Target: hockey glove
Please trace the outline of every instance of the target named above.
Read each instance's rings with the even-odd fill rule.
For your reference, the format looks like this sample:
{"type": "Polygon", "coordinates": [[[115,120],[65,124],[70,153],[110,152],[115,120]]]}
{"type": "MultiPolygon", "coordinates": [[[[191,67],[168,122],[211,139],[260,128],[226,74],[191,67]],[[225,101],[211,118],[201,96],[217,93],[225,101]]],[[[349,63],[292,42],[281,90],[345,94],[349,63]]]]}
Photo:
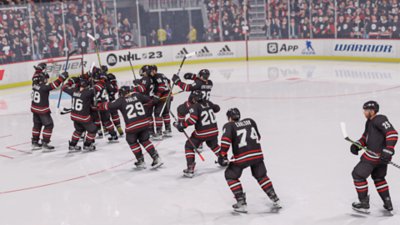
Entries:
{"type": "Polygon", "coordinates": [[[382,153],[380,157],[381,161],[386,164],[388,164],[391,160],[394,153],[393,151],[387,149],[383,149],[382,153]]]}
{"type": "Polygon", "coordinates": [[[184,73],[184,78],[187,80],[194,80],[196,77],[196,75],[192,73],[186,73],[185,75],[184,73]]]}
{"type": "Polygon", "coordinates": [[[219,155],[218,158],[218,164],[223,167],[227,166],[229,161],[228,160],[227,156],[225,156],[219,155]]]}
{"type": "Polygon", "coordinates": [[[66,80],[69,76],[68,72],[64,72],[59,75],[59,76],[62,80],[66,80]]]}
{"type": "Polygon", "coordinates": [[[172,78],[173,83],[176,85],[181,81],[178,75],[174,74],[172,78]]]}
{"type": "Polygon", "coordinates": [[[176,127],[179,132],[184,132],[185,127],[180,123],[175,122],[174,121],[173,126],[176,127]]]}
{"type": "Polygon", "coordinates": [[[140,85],[141,81],[138,79],[134,80],[133,79],[133,84],[136,86],[140,85]]]}
{"type": "MultiPolygon", "coordinates": [[[[361,149],[361,148],[354,144],[352,144],[350,148],[351,153],[355,155],[358,155],[358,153],[361,149]]],[[[360,143],[358,142],[357,142],[358,144],[360,143]]]]}

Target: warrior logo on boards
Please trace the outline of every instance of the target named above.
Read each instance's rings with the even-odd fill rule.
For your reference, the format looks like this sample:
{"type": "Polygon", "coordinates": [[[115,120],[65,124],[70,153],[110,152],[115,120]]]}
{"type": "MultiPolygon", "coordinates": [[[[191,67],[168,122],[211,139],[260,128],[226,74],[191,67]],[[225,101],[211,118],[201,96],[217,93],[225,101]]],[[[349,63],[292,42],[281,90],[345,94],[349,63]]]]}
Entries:
{"type": "Polygon", "coordinates": [[[302,50],[302,54],[305,55],[314,55],[316,54],[315,51],[312,46],[312,42],[309,40],[307,40],[306,43],[306,48],[302,50]]]}
{"type": "Polygon", "coordinates": [[[231,51],[231,50],[228,45],[225,45],[219,52],[217,55],[220,56],[230,56],[235,54],[231,51]]]}

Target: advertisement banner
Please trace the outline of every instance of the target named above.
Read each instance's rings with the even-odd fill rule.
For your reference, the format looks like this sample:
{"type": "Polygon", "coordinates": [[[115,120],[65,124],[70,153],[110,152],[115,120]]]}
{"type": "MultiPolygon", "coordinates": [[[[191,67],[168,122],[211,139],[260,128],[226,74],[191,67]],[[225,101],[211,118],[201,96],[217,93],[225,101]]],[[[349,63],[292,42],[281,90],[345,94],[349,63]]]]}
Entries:
{"type": "Polygon", "coordinates": [[[396,57],[397,50],[396,49],[399,44],[399,41],[389,40],[348,40],[334,40],[331,47],[332,55],[339,56],[347,56],[370,57],[396,57]]]}

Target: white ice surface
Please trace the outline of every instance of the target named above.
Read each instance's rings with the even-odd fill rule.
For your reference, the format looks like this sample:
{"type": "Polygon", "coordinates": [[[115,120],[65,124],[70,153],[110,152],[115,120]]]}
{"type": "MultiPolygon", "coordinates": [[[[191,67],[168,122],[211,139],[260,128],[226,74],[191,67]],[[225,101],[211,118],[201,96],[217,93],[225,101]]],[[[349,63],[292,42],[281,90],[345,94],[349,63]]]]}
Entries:
{"type": "MultiPolygon", "coordinates": [[[[351,208],[351,202],[357,199],[350,172],[360,159],[349,152],[349,144],[343,138],[340,128],[340,121],[346,122],[349,136],[354,139],[359,138],[363,130],[365,121],[362,112],[362,103],[373,98],[381,104],[381,113],[387,115],[396,128],[400,128],[400,75],[398,64],[307,61],[258,61],[254,62],[217,63],[198,65],[184,65],[181,75],[187,72],[196,72],[203,68],[209,68],[214,85],[211,99],[223,109],[217,116],[220,129],[226,121],[225,112],[229,107],[239,107],[243,117],[251,117],[257,122],[262,136],[262,145],[268,172],[284,208],[278,213],[270,213],[271,203],[253,178],[249,169],[245,170],[241,179],[247,196],[249,214],[235,215],[231,213],[231,206],[234,202],[233,196],[224,179],[224,171],[214,163],[215,157],[209,149],[203,153],[207,161],[201,162],[197,157],[197,175],[192,179],[182,178],[182,171],[185,167],[184,147],[185,137],[174,129],[173,138],[154,143],[166,165],[155,171],[151,170],[137,171],[133,169],[133,155],[124,139],[116,144],[107,144],[105,140],[96,140],[98,151],[91,153],[66,156],[68,142],[73,131],[73,125],[69,117],[58,115],[55,106],[58,93],[54,93],[51,102],[55,126],[52,142],[58,149],[53,153],[35,152],[29,155],[32,121],[30,110],[30,88],[26,87],[0,91],[0,210],[0,225],[138,225],[197,224],[212,225],[227,224],[231,225],[254,224],[286,225],[295,224],[341,225],[372,224],[392,225],[400,224],[399,208],[400,204],[400,170],[390,166],[387,178],[395,209],[393,217],[383,217],[382,203],[370,178],[369,183],[371,198],[371,215],[365,216],[354,213],[351,208]]],[[[132,79],[131,71],[116,74],[122,84],[132,79]]],[[[187,98],[187,94],[180,94],[174,99],[173,110],[187,98]]],[[[159,68],[170,77],[177,70],[177,66],[159,68]]],[[[68,107],[70,103],[68,99],[63,99],[62,106],[68,107]]],[[[400,163],[400,158],[397,153],[392,160],[400,163]]],[[[151,163],[150,157],[146,154],[147,165],[151,163]]]]}

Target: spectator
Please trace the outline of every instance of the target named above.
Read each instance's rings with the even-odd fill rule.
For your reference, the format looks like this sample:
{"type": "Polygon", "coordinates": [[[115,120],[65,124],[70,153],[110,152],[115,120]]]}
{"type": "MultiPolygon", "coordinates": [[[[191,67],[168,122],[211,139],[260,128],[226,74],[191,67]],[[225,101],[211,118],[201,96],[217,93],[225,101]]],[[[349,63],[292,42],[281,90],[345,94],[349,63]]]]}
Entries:
{"type": "Polygon", "coordinates": [[[167,24],[165,29],[166,31],[167,38],[166,43],[170,44],[173,43],[173,34],[172,30],[168,24],[167,24]]]}
{"type": "Polygon", "coordinates": [[[162,45],[164,44],[167,39],[167,34],[166,30],[165,30],[161,27],[160,27],[157,32],[157,36],[159,44],[162,45]]]}
{"type": "Polygon", "coordinates": [[[197,31],[191,24],[190,29],[190,30],[187,36],[187,38],[189,43],[195,43],[197,40],[197,31]]]}
{"type": "Polygon", "coordinates": [[[120,40],[119,41],[121,45],[121,48],[126,49],[130,48],[135,45],[134,44],[133,38],[132,29],[131,25],[128,19],[129,18],[125,18],[122,23],[119,30],[119,36],[120,40]]]}
{"type": "Polygon", "coordinates": [[[158,40],[157,36],[157,32],[153,29],[149,35],[149,46],[156,46],[157,44],[157,40],[158,40]]]}

